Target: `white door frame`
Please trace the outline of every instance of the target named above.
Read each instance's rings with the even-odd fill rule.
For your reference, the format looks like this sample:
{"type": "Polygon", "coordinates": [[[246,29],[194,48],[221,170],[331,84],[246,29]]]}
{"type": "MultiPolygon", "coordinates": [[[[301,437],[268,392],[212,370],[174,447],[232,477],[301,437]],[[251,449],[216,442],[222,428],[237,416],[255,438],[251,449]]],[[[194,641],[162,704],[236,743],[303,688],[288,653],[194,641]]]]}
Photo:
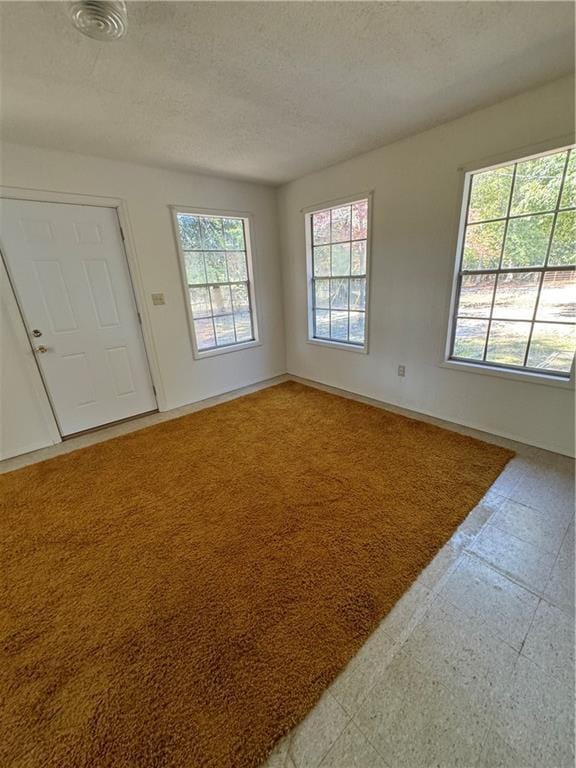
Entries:
{"type": "MultiPolygon", "coordinates": [[[[159,411],[167,410],[166,397],[152,331],[151,321],[147,307],[141,274],[138,262],[126,201],[120,198],[28,188],[0,186],[0,199],[10,199],[39,202],[71,204],[115,209],[117,214],[123,237],[123,241],[130,280],[136,304],[136,309],[140,316],[143,341],[146,356],[159,411]]],[[[39,369],[36,358],[33,359],[49,405],[53,428],[50,433],[55,437],[55,432],[61,438],[48,390],[39,369]]],[[[24,315],[13,285],[10,283],[16,304],[23,323],[24,315]]]]}

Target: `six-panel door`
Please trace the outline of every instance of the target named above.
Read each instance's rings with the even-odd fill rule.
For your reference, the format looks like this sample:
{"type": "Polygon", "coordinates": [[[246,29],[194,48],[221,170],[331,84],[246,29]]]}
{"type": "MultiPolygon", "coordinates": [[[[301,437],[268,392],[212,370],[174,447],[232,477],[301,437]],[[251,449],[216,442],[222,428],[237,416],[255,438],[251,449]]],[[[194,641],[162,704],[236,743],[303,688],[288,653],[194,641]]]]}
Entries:
{"type": "Polygon", "coordinates": [[[4,199],[0,201],[0,239],[2,250],[53,407],[61,433],[67,435],[157,409],[116,210],[112,208],[4,199]]]}

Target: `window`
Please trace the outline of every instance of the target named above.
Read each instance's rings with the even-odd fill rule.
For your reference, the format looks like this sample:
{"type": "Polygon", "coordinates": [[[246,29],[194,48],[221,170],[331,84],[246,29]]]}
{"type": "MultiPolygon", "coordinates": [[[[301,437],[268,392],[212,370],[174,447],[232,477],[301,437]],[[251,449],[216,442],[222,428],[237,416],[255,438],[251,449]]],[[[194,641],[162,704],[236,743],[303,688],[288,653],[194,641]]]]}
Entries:
{"type": "Polygon", "coordinates": [[[486,366],[526,371],[569,378],[576,346],[576,154],[573,147],[470,173],[466,177],[461,241],[459,247],[454,317],[451,324],[450,359],[486,366]]]}
{"type": "Polygon", "coordinates": [[[367,338],[367,310],[368,234],[369,199],[358,199],[345,204],[319,210],[306,214],[306,222],[308,246],[309,284],[309,340],[365,350],[367,338]]]}
{"type": "Polygon", "coordinates": [[[199,356],[257,343],[257,336],[250,250],[249,219],[244,217],[204,214],[179,210],[175,212],[179,246],[189,303],[194,349],[199,356]]]}

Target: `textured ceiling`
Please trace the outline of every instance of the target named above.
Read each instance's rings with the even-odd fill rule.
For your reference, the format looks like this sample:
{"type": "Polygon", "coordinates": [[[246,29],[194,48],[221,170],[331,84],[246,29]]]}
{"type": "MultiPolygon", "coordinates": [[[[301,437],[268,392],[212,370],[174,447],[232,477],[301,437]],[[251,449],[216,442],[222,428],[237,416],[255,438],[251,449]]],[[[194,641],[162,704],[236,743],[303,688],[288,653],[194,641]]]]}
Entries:
{"type": "Polygon", "coordinates": [[[130,2],[128,36],[120,42],[98,43],[79,34],[67,22],[65,2],[0,2],[2,135],[8,140],[167,167],[279,183],[435,125],[571,72],[574,59],[574,5],[570,2],[130,2]]]}

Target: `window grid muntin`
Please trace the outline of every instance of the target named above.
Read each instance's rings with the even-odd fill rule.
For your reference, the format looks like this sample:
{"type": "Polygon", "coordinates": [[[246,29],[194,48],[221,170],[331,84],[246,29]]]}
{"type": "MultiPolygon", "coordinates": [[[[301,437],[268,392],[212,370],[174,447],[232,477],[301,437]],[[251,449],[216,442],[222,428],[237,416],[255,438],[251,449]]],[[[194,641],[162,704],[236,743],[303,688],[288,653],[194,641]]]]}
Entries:
{"type": "MultiPolygon", "coordinates": [[[[485,224],[501,222],[537,216],[543,216],[575,210],[574,206],[566,206],[558,205],[556,208],[552,209],[534,212],[516,214],[512,214],[508,217],[504,216],[495,218],[474,220],[466,223],[467,226],[472,226],[480,224],[485,224]]],[[[565,166],[564,174],[565,176],[568,163],[568,159],[565,166]]],[[[470,185],[469,196],[470,197],[472,189],[472,185],[470,185]]],[[[569,156],[573,150],[566,150],[569,156]]],[[[561,193],[558,200],[561,201],[561,193]]]]}
{"type": "MultiPolygon", "coordinates": [[[[225,282],[213,282],[193,283],[189,282],[185,264],[186,283],[188,292],[188,301],[191,308],[193,331],[199,354],[251,343],[256,340],[251,286],[247,243],[246,220],[241,217],[212,215],[178,211],[177,218],[184,215],[198,219],[201,245],[204,246],[204,231],[199,222],[203,219],[216,219],[222,221],[222,229],[224,220],[231,220],[240,221],[242,225],[243,248],[225,248],[221,249],[207,248],[196,249],[184,247],[178,228],[178,235],[182,253],[221,253],[225,255],[229,253],[244,253],[244,264],[247,277],[246,281],[231,281],[228,266],[228,258],[225,259],[226,276],[229,279],[225,282]],[[238,340],[238,334],[236,325],[234,299],[230,288],[235,285],[242,285],[246,287],[248,302],[248,309],[237,311],[249,313],[250,321],[251,338],[238,340]],[[210,316],[196,317],[192,306],[189,293],[191,288],[204,288],[207,292],[210,305],[210,316]],[[227,287],[230,291],[230,297],[233,313],[225,313],[215,314],[210,287],[227,287]],[[211,320],[215,345],[199,347],[195,324],[197,320],[211,320]],[[232,317],[235,341],[224,343],[218,343],[215,318],[224,318],[232,317]]],[[[204,273],[207,280],[206,262],[203,257],[204,273]]]]}
{"type": "Polygon", "coordinates": [[[576,263],[561,265],[548,265],[555,233],[558,214],[563,212],[576,210],[575,206],[562,206],[562,200],[569,164],[576,147],[571,147],[564,150],[550,152],[545,155],[566,153],[555,209],[511,215],[511,208],[514,192],[517,168],[526,158],[517,160],[514,164],[513,174],[509,194],[506,216],[489,219],[476,219],[469,222],[469,214],[474,175],[494,169],[483,169],[470,173],[464,217],[464,226],[460,246],[459,263],[450,341],[450,359],[482,366],[538,373],[565,378],[571,373],[547,368],[535,368],[528,366],[527,362],[530,354],[530,348],[535,326],[541,324],[576,326],[576,321],[546,320],[536,320],[540,297],[546,274],[562,271],[576,271],[576,263]],[[543,264],[538,266],[502,268],[502,264],[509,222],[516,219],[554,214],[543,264]],[[540,272],[540,276],[537,294],[531,319],[511,318],[493,318],[495,300],[500,276],[510,274],[527,272],[540,272]],[[480,224],[486,224],[501,221],[505,222],[500,251],[498,268],[479,269],[477,270],[463,269],[465,244],[468,227],[480,224]],[[529,335],[526,344],[523,365],[494,362],[486,359],[490,338],[490,331],[493,322],[530,323],[529,335]],[[489,315],[484,317],[459,314],[459,310],[463,276],[494,274],[495,278],[489,315]],[[454,354],[457,326],[459,319],[472,320],[488,323],[482,359],[461,357],[454,354]]]}
{"type": "Polygon", "coordinates": [[[359,349],[366,348],[367,328],[366,324],[367,314],[367,272],[368,250],[368,237],[370,209],[370,198],[359,198],[327,208],[316,209],[309,214],[309,229],[311,257],[311,303],[313,339],[325,342],[344,345],[359,349]],[[343,207],[350,207],[350,239],[332,241],[333,210],[343,207]],[[349,244],[349,267],[350,273],[346,275],[333,275],[332,256],[333,245],[349,244]],[[353,218],[352,208],[356,203],[366,202],[367,209],[366,232],[366,238],[352,238],[353,230],[352,222],[353,218]],[[328,211],[330,215],[330,222],[329,226],[330,236],[328,242],[316,244],[314,240],[314,215],[328,211]],[[347,280],[347,309],[331,308],[331,288],[330,284],[332,280],[347,280]],[[352,243],[361,242],[366,243],[365,252],[365,272],[360,274],[352,274],[352,243]],[[330,250],[330,270],[328,275],[316,276],[315,261],[315,249],[327,246],[330,250]],[[364,309],[350,308],[350,284],[353,279],[364,280],[364,309]],[[347,339],[336,338],[332,334],[332,312],[347,312],[347,339]],[[362,314],[364,318],[363,327],[363,342],[350,341],[350,328],[351,312],[362,314]],[[328,281],[329,287],[328,307],[316,307],[316,281],[328,281]],[[316,319],[317,310],[328,312],[328,336],[322,336],[318,335],[316,319]]]}
{"type": "Polygon", "coordinates": [[[571,152],[567,151],[561,181],[559,189],[552,223],[542,271],[541,272],[532,318],[524,359],[524,366],[527,366],[531,342],[542,290],[546,272],[553,270],[548,270],[548,264],[558,216],[558,212],[562,197],[567,170],[571,152]]]}

